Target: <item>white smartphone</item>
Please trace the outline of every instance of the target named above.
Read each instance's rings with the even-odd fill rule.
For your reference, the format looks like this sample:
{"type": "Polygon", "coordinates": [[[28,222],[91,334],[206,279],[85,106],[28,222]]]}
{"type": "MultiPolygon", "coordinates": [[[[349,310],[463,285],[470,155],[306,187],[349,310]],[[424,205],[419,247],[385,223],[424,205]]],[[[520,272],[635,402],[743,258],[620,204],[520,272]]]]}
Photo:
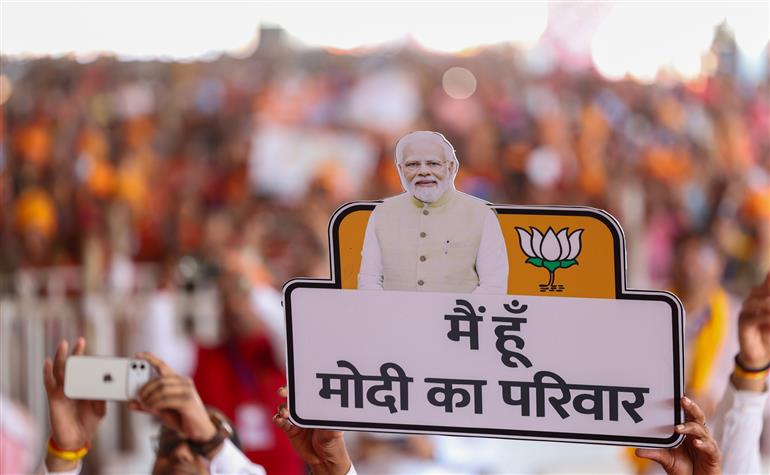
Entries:
{"type": "Polygon", "coordinates": [[[64,393],[68,398],[76,399],[127,401],[133,399],[141,387],[156,376],[157,372],[153,366],[145,360],[125,358],[93,356],[69,356],[66,362],[65,371],[64,393]]]}

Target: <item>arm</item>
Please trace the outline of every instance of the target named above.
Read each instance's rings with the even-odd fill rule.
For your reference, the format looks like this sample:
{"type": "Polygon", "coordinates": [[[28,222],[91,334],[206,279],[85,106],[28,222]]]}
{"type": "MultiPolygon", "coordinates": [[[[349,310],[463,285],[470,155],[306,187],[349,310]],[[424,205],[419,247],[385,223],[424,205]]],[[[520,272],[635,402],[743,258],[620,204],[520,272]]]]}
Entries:
{"type": "Polygon", "coordinates": [[[362,257],[358,279],[358,290],[383,290],[383,268],[381,251],[375,228],[376,212],[376,208],[371,214],[366,228],[362,250],[362,257]]]}
{"type": "Polygon", "coordinates": [[[486,294],[506,294],[508,286],[508,271],[509,273],[507,250],[499,222],[494,211],[489,209],[484,220],[479,249],[476,261],[476,268],[479,278],[479,285],[473,293],[486,294]]]}
{"type": "MultiPolygon", "coordinates": [[[[82,465],[80,459],[70,460],[55,453],[61,451],[71,454],[89,447],[101,421],[106,412],[106,405],[105,401],[73,400],[64,395],[64,388],[66,361],[68,350],[68,344],[65,340],[59,343],[53,362],[49,357],[44,361],[43,376],[48,402],[49,415],[51,430],[49,448],[45,461],[45,473],[57,473],[78,474],[82,465]],[[50,445],[54,445],[57,449],[51,450],[50,445]]],[[[84,355],[86,343],[83,338],[79,338],[76,343],[72,355],[84,355]]],[[[80,458],[86,454],[82,453],[80,458]]]]}
{"type": "Polygon", "coordinates": [[[724,449],[724,469],[726,473],[758,473],[760,469],[759,441],[761,436],[763,410],[768,398],[767,381],[768,371],[743,371],[738,365],[751,369],[760,369],[770,365],[770,273],[763,283],[753,289],[744,302],[739,316],[738,327],[740,349],[736,359],[736,368],[730,378],[730,383],[723,398],[718,407],[715,422],[715,435],[718,442],[724,449]]]}

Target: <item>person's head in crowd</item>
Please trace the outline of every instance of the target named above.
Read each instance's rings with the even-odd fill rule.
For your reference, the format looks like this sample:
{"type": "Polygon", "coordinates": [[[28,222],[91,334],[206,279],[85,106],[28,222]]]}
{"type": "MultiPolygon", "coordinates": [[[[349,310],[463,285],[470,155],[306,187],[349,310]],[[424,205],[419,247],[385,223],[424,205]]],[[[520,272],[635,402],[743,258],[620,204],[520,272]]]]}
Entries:
{"type": "Polygon", "coordinates": [[[242,268],[236,255],[228,252],[227,257],[220,259],[218,268],[217,287],[220,301],[223,330],[226,338],[240,339],[250,337],[259,331],[261,327],[260,319],[252,304],[251,295],[254,285],[242,268]]]}
{"type": "Polygon", "coordinates": [[[58,226],[55,205],[53,198],[47,191],[38,187],[31,187],[22,192],[14,204],[13,213],[14,211],[15,228],[21,238],[21,243],[24,254],[25,264],[42,265],[50,264],[47,260],[51,252],[52,244],[56,236],[58,226]]]}
{"type": "MultiPolygon", "coordinates": [[[[198,453],[183,433],[162,425],[157,436],[152,440],[156,456],[152,470],[152,475],[181,474],[188,474],[192,475],[207,474],[209,461],[206,457],[198,453]]],[[[219,410],[208,405],[206,409],[211,419],[221,426],[229,439],[237,449],[241,449],[240,440],[230,420],[219,410]]]]}
{"type": "Polygon", "coordinates": [[[396,145],[395,152],[395,160],[401,182],[405,190],[424,203],[432,203],[439,200],[444,193],[450,188],[454,188],[454,180],[457,173],[459,164],[452,146],[441,133],[429,131],[417,131],[408,134],[401,138],[396,145]]]}
{"type": "Polygon", "coordinates": [[[691,232],[686,232],[679,236],[675,241],[671,275],[673,288],[686,300],[701,294],[706,295],[720,284],[724,268],[724,261],[716,245],[708,235],[691,232]]]}
{"type": "Polygon", "coordinates": [[[218,210],[206,215],[203,230],[202,249],[205,258],[213,260],[219,259],[228,249],[233,243],[233,239],[236,233],[234,220],[231,214],[226,210],[218,210]]]}
{"type": "Polygon", "coordinates": [[[276,205],[262,214],[265,224],[263,237],[260,242],[259,253],[267,270],[275,283],[279,285],[294,277],[312,275],[313,270],[318,266],[320,260],[325,261],[325,247],[308,223],[301,214],[276,205]]]}

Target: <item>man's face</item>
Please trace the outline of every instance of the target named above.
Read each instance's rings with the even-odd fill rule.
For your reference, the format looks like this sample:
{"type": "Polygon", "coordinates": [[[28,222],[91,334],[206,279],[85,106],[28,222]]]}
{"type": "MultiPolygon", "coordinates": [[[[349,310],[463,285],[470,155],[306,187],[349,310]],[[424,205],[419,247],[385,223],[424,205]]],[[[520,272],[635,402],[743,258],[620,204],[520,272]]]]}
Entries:
{"type": "Polygon", "coordinates": [[[710,244],[694,239],[680,245],[674,261],[674,266],[672,273],[674,284],[678,290],[689,293],[699,289],[712,289],[719,285],[720,280],[724,267],[722,260],[717,251],[710,244]]]}
{"type": "Polygon", "coordinates": [[[222,321],[228,337],[233,338],[252,336],[259,328],[259,318],[251,305],[251,284],[246,276],[241,273],[226,270],[219,278],[217,282],[222,310],[222,321]]]}
{"type": "Polygon", "coordinates": [[[438,145],[428,141],[418,141],[405,147],[402,160],[398,165],[404,186],[415,198],[426,203],[431,203],[437,201],[449,187],[454,169],[454,162],[446,160],[442,148],[438,145]]]}
{"type": "Polygon", "coordinates": [[[208,463],[205,459],[192,452],[189,446],[184,439],[174,432],[164,427],[161,431],[158,441],[156,459],[152,471],[152,475],[205,475],[209,474],[208,463]]]}

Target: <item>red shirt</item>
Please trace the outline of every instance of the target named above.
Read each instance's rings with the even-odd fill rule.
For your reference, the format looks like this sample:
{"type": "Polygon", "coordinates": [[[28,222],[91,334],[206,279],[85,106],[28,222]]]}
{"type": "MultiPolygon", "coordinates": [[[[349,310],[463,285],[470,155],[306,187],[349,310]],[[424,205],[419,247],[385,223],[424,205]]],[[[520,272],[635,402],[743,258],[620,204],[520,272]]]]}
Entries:
{"type": "Polygon", "coordinates": [[[284,371],[275,361],[269,340],[261,334],[254,337],[224,344],[214,348],[199,348],[197,366],[194,376],[194,382],[204,403],[218,408],[231,419],[240,439],[243,452],[250,460],[263,466],[268,474],[305,474],[303,462],[295,453],[286,435],[272,423],[272,417],[283,400],[277,393],[278,388],[286,384],[284,371]]]}

